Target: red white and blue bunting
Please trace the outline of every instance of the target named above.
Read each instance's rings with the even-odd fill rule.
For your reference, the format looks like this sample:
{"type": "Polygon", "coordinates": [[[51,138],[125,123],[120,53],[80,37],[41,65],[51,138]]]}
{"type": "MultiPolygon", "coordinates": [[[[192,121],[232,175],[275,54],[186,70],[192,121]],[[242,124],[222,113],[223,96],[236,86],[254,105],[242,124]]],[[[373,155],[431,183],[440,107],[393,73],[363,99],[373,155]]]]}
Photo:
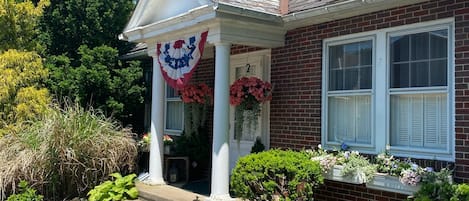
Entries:
{"type": "Polygon", "coordinates": [[[196,34],[185,39],[181,39],[164,43],[157,43],[157,54],[162,74],[168,85],[176,89],[180,89],[186,85],[189,81],[192,75],[196,68],[199,61],[202,56],[207,37],[208,31],[196,34]]]}

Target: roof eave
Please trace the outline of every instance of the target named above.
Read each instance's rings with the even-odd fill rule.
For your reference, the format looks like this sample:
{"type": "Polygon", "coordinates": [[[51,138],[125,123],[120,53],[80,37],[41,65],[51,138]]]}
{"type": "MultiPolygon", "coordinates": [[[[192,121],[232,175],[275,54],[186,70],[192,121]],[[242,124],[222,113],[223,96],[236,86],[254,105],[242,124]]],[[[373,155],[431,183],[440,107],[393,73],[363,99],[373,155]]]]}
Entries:
{"type": "Polygon", "coordinates": [[[145,42],[147,38],[152,37],[147,34],[155,30],[165,30],[169,27],[173,27],[183,22],[187,22],[191,24],[197,24],[215,17],[214,10],[211,5],[207,5],[192,9],[185,13],[149,24],[148,25],[140,26],[124,31],[119,37],[120,40],[125,40],[131,42],[145,42]]]}
{"type": "Polygon", "coordinates": [[[185,27],[199,25],[208,24],[214,21],[221,16],[226,15],[247,17],[253,20],[261,21],[268,24],[279,26],[283,26],[282,16],[269,13],[266,13],[251,9],[227,4],[221,2],[211,5],[207,5],[192,9],[185,13],[163,20],[158,21],[148,25],[136,27],[125,31],[119,36],[119,40],[125,40],[131,42],[144,42],[149,38],[162,34],[182,29],[185,27]]]}
{"type": "Polygon", "coordinates": [[[349,0],[347,1],[341,2],[311,9],[297,12],[286,15],[282,17],[285,24],[285,28],[289,30],[310,25],[323,23],[326,22],[360,15],[378,11],[387,9],[409,5],[426,1],[428,0],[349,0]]]}

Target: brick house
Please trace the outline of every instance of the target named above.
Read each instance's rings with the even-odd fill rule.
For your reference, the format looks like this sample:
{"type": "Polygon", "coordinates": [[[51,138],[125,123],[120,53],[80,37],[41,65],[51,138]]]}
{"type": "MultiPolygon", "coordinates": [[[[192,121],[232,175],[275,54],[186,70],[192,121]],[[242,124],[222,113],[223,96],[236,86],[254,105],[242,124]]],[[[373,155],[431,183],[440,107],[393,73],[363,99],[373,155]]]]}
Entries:
{"type": "MultiPolygon", "coordinates": [[[[213,126],[212,179],[211,200],[229,199],[228,186],[229,171],[239,156],[247,154],[257,136],[268,148],[307,148],[321,144],[328,149],[346,142],[354,150],[369,154],[379,154],[389,145],[391,153],[397,156],[415,158],[423,165],[431,165],[437,168],[448,166],[454,167],[454,176],[457,181],[469,182],[469,1],[461,0],[257,0],[250,1],[230,0],[209,1],[161,0],[141,0],[121,37],[127,41],[147,43],[147,54],[153,58],[154,69],[153,79],[151,127],[153,143],[161,146],[152,146],[150,162],[150,178],[152,183],[163,183],[161,147],[163,133],[178,135],[182,130],[180,100],[166,87],[159,71],[156,53],[156,43],[174,40],[195,32],[209,30],[204,55],[193,76],[193,82],[204,82],[215,87],[213,117],[209,124],[213,126]],[[257,76],[274,84],[273,98],[271,102],[263,105],[258,128],[241,139],[241,146],[233,146],[235,132],[246,132],[233,130],[234,112],[228,102],[228,86],[240,76],[257,76]]],[[[327,180],[317,195],[317,200],[403,200],[407,195],[386,191],[369,189],[364,185],[356,185],[327,180]]]]}

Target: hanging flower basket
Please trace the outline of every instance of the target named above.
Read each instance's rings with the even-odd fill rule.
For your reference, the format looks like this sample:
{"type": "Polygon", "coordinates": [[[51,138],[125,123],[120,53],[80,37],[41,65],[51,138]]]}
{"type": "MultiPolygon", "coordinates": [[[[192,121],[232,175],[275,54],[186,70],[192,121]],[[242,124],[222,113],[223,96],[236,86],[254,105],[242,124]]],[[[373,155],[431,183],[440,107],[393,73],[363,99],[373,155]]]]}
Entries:
{"type": "Polygon", "coordinates": [[[199,127],[204,127],[206,121],[208,108],[213,102],[213,89],[209,87],[203,83],[198,84],[191,84],[184,87],[178,91],[184,104],[185,115],[184,116],[184,125],[185,133],[189,135],[195,132],[198,132],[199,127]]]}
{"type": "Polygon", "coordinates": [[[212,103],[213,101],[213,91],[209,86],[204,83],[199,83],[201,84],[190,84],[182,88],[179,92],[181,96],[182,102],[187,103],[196,103],[201,104],[212,103]]]}
{"type": "MultiPolygon", "coordinates": [[[[236,107],[236,112],[235,129],[242,130],[243,121],[249,121],[249,125],[254,128],[256,128],[257,120],[261,110],[260,104],[272,100],[272,85],[268,82],[263,81],[256,77],[242,77],[234,82],[230,87],[230,104],[236,107]],[[251,111],[246,113],[246,110],[251,111]],[[247,118],[245,114],[248,114],[247,118]]],[[[234,136],[239,140],[242,136],[234,136]]],[[[242,132],[235,132],[239,134],[242,134],[242,132]]]]}

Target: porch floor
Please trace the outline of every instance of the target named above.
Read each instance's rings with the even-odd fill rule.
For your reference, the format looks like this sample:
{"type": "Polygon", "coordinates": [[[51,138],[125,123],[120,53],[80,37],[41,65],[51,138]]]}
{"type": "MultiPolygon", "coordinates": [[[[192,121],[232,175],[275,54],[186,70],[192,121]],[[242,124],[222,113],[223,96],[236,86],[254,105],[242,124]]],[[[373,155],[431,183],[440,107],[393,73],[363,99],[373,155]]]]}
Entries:
{"type": "Polygon", "coordinates": [[[139,200],[142,201],[202,201],[206,200],[206,196],[191,192],[174,186],[168,185],[154,185],[156,186],[148,185],[137,181],[136,186],[139,191],[139,200]]]}

